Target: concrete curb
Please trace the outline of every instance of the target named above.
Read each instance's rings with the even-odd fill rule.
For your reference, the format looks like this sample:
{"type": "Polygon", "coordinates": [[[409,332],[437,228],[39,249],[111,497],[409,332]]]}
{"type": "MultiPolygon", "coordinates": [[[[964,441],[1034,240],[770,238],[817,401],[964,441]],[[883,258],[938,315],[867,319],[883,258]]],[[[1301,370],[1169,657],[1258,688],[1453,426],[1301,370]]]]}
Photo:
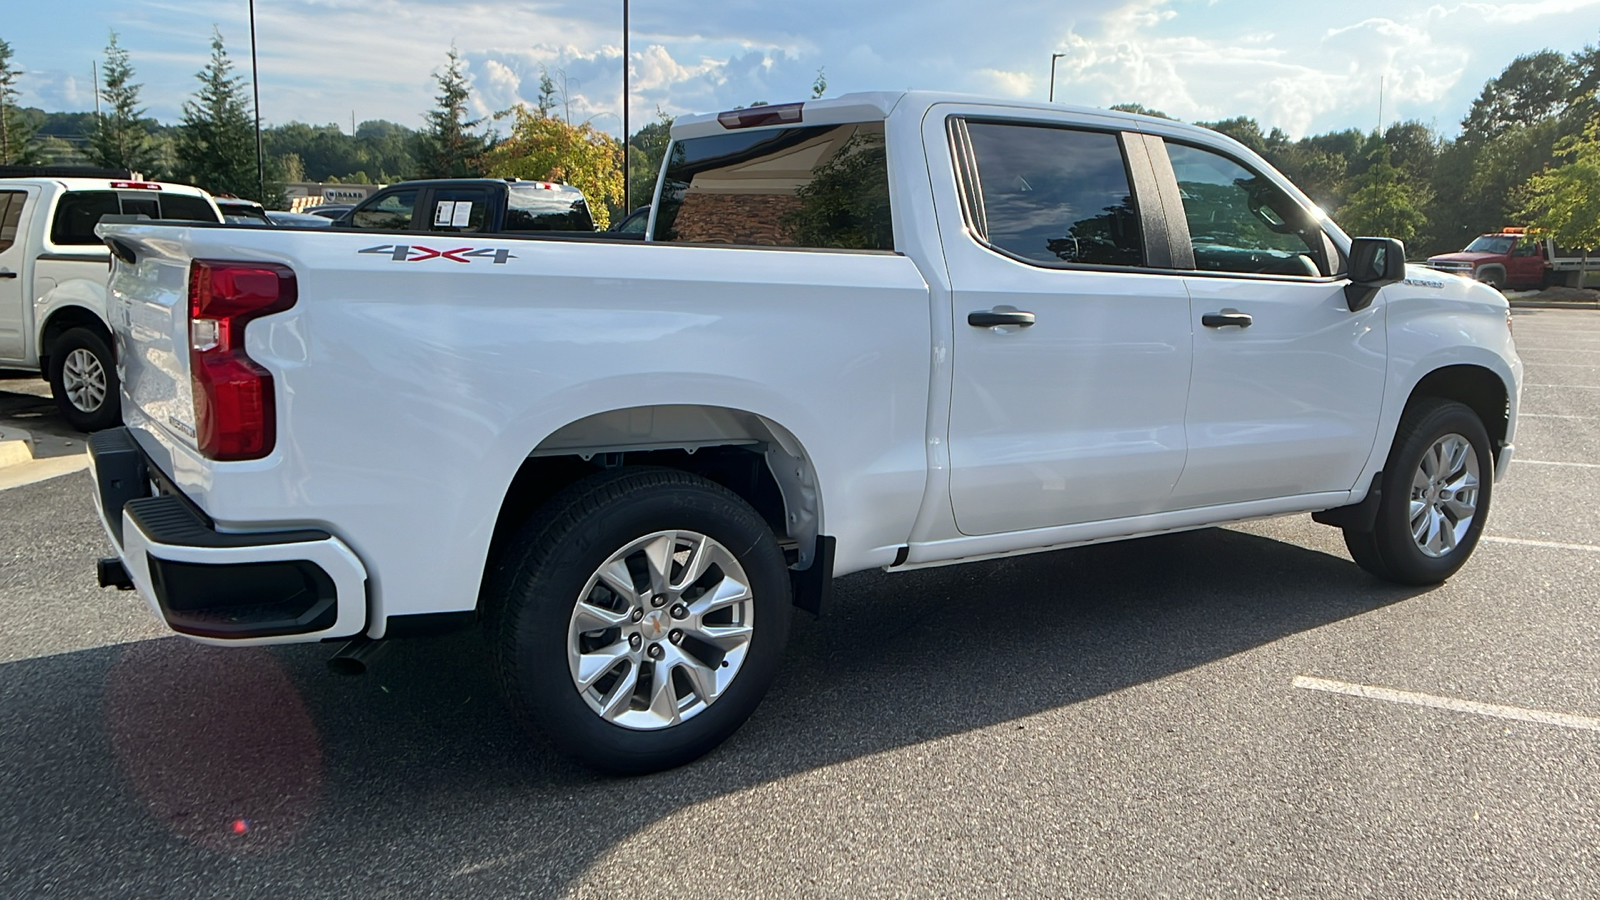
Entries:
{"type": "Polygon", "coordinates": [[[1509,302],[1512,308],[1593,310],[1600,309],[1600,301],[1567,301],[1523,299],[1511,298],[1509,302]]]}
{"type": "Polygon", "coordinates": [[[34,460],[33,439],[29,432],[17,428],[0,426],[0,468],[31,462],[34,460]]]}

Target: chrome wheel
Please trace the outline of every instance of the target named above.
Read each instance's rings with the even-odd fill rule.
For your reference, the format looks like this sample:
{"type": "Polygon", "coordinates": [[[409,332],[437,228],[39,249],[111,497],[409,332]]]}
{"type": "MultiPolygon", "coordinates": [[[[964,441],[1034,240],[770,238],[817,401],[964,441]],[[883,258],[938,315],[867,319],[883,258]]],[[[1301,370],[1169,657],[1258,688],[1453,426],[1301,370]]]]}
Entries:
{"type": "Polygon", "coordinates": [[[69,401],[79,410],[89,413],[99,410],[106,397],[106,373],[99,359],[90,350],[79,348],[71,351],[65,359],[62,372],[62,379],[69,401]]]}
{"type": "Polygon", "coordinates": [[[589,577],[570,616],[567,645],[572,683],[592,711],[616,725],[640,731],[671,727],[702,712],[723,695],[743,666],[753,635],[754,597],[748,577],[733,554],[716,540],[694,531],[661,531],[637,539],[615,552],[589,577]]]}
{"type": "Polygon", "coordinates": [[[1480,481],[1478,456],[1469,440],[1458,433],[1449,433],[1436,440],[1423,455],[1413,478],[1410,497],[1409,520],[1412,537],[1419,549],[1428,557],[1441,558],[1453,552],[1468,533],[1477,511],[1480,481]]]}

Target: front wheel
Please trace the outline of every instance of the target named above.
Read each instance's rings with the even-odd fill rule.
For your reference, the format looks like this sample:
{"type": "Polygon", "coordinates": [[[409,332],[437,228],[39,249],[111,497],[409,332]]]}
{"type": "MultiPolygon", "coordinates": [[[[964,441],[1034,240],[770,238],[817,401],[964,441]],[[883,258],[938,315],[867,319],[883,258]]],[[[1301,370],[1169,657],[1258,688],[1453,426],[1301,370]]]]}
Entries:
{"type": "Polygon", "coordinates": [[[58,409],[68,424],[79,431],[90,432],[117,426],[121,421],[119,386],[114,357],[105,339],[89,328],[77,327],[66,331],[52,346],[47,374],[58,409]]]}
{"type": "Polygon", "coordinates": [[[1408,585],[1432,585],[1446,580],[1467,561],[1480,537],[1489,508],[1494,462],[1486,429],[1476,414],[1462,403],[1433,398],[1415,400],[1403,416],[1383,476],[1374,527],[1370,531],[1344,530],[1345,543],[1359,566],[1382,579],[1408,585]]]}
{"type": "Polygon", "coordinates": [[[712,750],[742,725],[771,685],[787,638],[792,608],[788,574],[781,548],[763,519],[733,492],[695,475],[668,469],[642,468],[597,475],[564,490],[532,517],[496,562],[486,583],[485,612],[500,679],[514,713],[575,761],[606,772],[632,775],[679,766],[712,750]]]}

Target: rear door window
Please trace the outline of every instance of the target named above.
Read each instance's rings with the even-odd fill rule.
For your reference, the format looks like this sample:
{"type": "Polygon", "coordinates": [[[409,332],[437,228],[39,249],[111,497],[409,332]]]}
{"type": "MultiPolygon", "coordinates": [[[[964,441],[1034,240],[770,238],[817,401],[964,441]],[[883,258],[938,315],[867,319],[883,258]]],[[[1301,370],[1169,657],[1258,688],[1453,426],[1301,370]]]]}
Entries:
{"type": "Polygon", "coordinates": [[[481,188],[436,188],[428,202],[428,213],[424,228],[433,232],[459,233],[483,231],[486,223],[489,198],[489,192],[481,188]]]}
{"type": "Polygon", "coordinates": [[[0,252],[7,250],[15,244],[18,234],[20,219],[27,196],[26,192],[16,191],[0,191],[0,252]]]}
{"type": "Polygon", "coordinates": [[[894,249],[883,122],[741,131],[675,141],[668,159],[654,233],[655,241],[780,247],[885,250],[894,249]]]}
{"type": "Polygon", "coordinates": [[[103,216],[120,214],[121,210],[116,192],[108,191],[84,191],[69,193],[63,196],[57,205],[55,217],[52,224],[51,241],[58,245],[98,245],[102,243],[93,230],[103,216]]]}
{"type": "Polygon", "coordinates": [[[1144,258],[1140,219],[1118,135],[1049,126],[968,121],[967,126],[976,167],[981,215],[988,243],[1007,254],[1029,262],[1143,267],[1144,258]]]}
{"type": "Polygon", "coordinates": [[[408,189],[382,195],[373,203],[354,212],[351,218],[351,223],[355,228],[382,230],[410,230],[412,215],[418,196],[418,190],[408,189]]]}

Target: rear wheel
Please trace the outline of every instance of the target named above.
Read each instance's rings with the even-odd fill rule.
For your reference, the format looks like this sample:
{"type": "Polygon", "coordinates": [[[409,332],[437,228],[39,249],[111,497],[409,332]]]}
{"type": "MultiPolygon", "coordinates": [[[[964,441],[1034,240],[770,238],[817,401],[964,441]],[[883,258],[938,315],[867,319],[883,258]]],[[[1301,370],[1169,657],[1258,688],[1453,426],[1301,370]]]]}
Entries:
{"type": "Polygon", "coordinates": [[[52,346],[47,374],[58,409],[65,420],[79,431],[89,432],[116,426],[121,422],[119,386],[113,354],[105,339],[89,328],[77,327],[66,331],[52,346]]]}
{"type": "Polygon", "coordinates": [[[1385,470],[1373,530],[1367,531],[1344,530],[1345,543],[1357,565],[1380,578],[1408,585],[1438,584],[1456,572],[1469,558],[1482,532],[1489,507],[1494,463],[1486,430],[1474,411],[1459,402],[1423,397],[1413,402],[1402,418],[1385,470]]]}
{"type": "Polygon", "coordinates": [[[606,772],[635,774],[679,766],[712,750],[742,725],[771,685],[787,638],[791,612],[788,572],[777,541],[761,517],[733,492],[697,476],[670,469],[632,469],[591,477],[563,491],[533,516],[496,563],[486,586],[486,619],[500,677],[514,712],[575,761],[606,772]]]}

